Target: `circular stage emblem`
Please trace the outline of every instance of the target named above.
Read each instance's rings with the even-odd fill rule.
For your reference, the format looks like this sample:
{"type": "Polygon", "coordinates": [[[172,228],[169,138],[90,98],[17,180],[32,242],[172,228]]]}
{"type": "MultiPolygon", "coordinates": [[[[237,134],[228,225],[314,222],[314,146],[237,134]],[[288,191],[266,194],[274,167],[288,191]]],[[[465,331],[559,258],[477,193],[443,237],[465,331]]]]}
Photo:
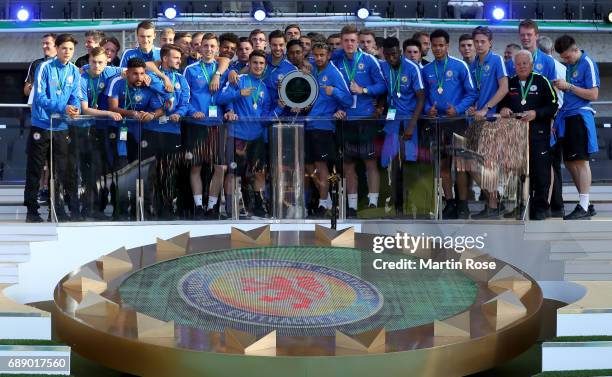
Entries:
{"type": "Polygon", "coordinates": [[[383,296],[375,286],[360,278],[340,270],[319,265],[294,261],[280,260],[248,260],[244,259],[215,263],[188,272],[178,283],[178,290],[183,300],[189,305],[205,313],[224,319],[248,324],[290,328],[306,328],[339,326],[363,320],[377,313],[383,305],[383,296]]]}

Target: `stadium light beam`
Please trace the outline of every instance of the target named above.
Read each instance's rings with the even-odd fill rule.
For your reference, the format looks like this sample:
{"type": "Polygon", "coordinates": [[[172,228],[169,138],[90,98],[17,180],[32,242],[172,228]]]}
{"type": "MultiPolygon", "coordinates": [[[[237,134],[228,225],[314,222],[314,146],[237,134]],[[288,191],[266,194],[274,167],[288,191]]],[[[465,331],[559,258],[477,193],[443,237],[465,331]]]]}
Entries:
{"type": "Polygon", "coordinates": [[[359,19],[363,20],[367,19],[370,15],[370,11],[366,8],[362,8],[364,7],[357,9],[356,15],[359,19]]]}
{"type": "Polygon", "coordinates": [[[504,19],[505,17],[505,11],[503,8],[495,6],[492,12],[493,19],[497,21],[500,21],[504,19]]]}
{"type": "Polygon", "coordinates": [[[173,5],[172,7],[169,7],[164,10],[164,15],[167,19],[171,20],[176,18],[178,14],[176,9],[173,5]]]}
{"type": "Polygon", "coordinates": [[[23,22],[27,21],[30,17],[30,13],[27,9],[23,8],[22,8],[18,10],[17,15],[17,20],[23,22]]]}

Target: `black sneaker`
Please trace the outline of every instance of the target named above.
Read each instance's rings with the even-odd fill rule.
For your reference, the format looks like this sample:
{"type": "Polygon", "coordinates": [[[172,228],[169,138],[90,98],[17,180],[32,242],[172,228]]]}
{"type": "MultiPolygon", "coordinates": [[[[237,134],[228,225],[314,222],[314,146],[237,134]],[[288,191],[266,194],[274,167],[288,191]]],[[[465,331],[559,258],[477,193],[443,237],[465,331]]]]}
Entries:
{"type": "Polygon", "coordinates": [[[554,218],[562,218],[565,216],[565,212],[563,208],[559,209],[549,209],[547,213],[546,212],[547,217],[554,218]]]}
{"type": "Polygon", "coordinates": [[[194,212],[194,220],[200,220],[204,218],[205,216],[205,212],[203,208],[203,206],[196,206],[194,212]]]}
{"type": "Polygon", "coordinates": [[[588,207],[588,211],[587,211],[589,215],[590,217],[591,215],[591,217],[596,215],[597,213],[593,204],[590,204],[588,207]]]}
{"type": "Polygon", "coordinates": [[[371,203],[369,203],[368,208],[377,208],[377,206],[375,204],[371,203]]]}
{"type": "Polygon", "coordinates": [[[470,219],[470,213],[468,205],[468,202],[464,200],[458,200],[457,203],[456,208],[457,218],[459,219],[463,219],[465,220],[470,219]]]}
{"type": "Polygon", "coordinates": [[[446,201],[446,204],[442,212],[442,218],[445,219],[457,219],[458,217],[457,206],[455,202],[455,200],[451,199],[446,201]]]}
{"type": "Polygon", "coordinates": [[[26,222],[29,223],[40,223],[44,222],[44,221],[37,210],[31,210],[33,211],[28,211],[26,215],[26,222]]]}
{"type": "Polygon", "coordinates": [[[346,212],[346,217],[349,218],[357,218],[357,210],[349,207],[346,212]]]}
{"type": "Polygon", "coordinates": [[[320,206],[315,210],[313,215],[317,218],[325,218],[327,214],[328,210],[323,206],[320,206]]]}
{"type": "Polygon", "coordinates": [[[258,205],[260,206],[255,206],[252,211],[252,217],[261,218],[265,218],[267,217],[267,213],[263,205],[258,205]]]}
{"type": "Polygon", "coordinates": [[[214,207],[209,209],[207,209],[205,216],[206,219],[213,220],[218,220],[219,218],[219,211],[217,206],[214,207]]]}
{"type": "Polygon", "coordinates": [[[590,216],[588,212],[584,210],[580,204],[577,204],[574,210],[568,215],[563,217],[564,220],[590,220],[590,216]]]}
{"type": "Polygon", "coordinates": [[[546,211],[542,210],[537,210],[539,211],[534,211],[530,217],[530,220],[540,221],[546,219],[546,211]]]}
{"type": "Polygon", "coordinates": [[[47,203],[49,199],[49,190],[47,189],[40,189],[38,195],[38,202],[41,203],[47,203]]]}
{"type": "Polygon", "coordinates": [[[474,220],[482,220],[495,219],[499,219],[500,217],[500,213],[498,208],[489,208],[488,206],[483,209],[483,210],[476,214],[470,217],[474,220]]]}

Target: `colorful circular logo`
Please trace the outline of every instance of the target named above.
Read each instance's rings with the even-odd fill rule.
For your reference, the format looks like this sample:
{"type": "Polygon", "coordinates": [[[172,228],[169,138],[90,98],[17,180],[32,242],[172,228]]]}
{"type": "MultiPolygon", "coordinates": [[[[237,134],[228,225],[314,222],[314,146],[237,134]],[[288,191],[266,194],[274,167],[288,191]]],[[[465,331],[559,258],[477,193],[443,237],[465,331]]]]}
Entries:
{"type": "Polygon", "coordinates": [[[207,265],[191,271],[180,280],[177,288],[183,300],[189,305],[205,313],[228,320],[250,324],[292,328],[330,327],[344,325],[365,319],[377,313],[383,305],[383,297],[376,287],[358,277],[337,269],[309,263],[281,260],[234,260],[207,265]]]}

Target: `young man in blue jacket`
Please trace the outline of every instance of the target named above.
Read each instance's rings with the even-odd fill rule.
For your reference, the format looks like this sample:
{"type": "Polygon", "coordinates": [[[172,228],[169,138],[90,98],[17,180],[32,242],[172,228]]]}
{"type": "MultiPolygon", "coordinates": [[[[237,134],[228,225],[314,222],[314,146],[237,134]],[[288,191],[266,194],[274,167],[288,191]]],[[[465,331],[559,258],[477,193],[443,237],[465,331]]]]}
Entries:
{"type": "MultiPolygon", "coordinates": [[[[425,99],[423,82],[420,67],[415,63],[404,57],[401,52],[399,40],[393,36],[384,40],[382,47],[386,61],[380,63],[388,90],[387,95],[387,109],[385,128],[386,137],[381,158],[381,163],[384,168],[390,165],[400,151],[404,153],[399,157],[400,161],[417,161],[419,142],[417,124],[419,117],[423,110],[425,99]],[[400,143],[405,143],[402,149],[400,143]]],[[[400,203],[403,203],[403,189],[401,198],[398,191],[394,189],[393,193],[396,210],[401,213],[400,203]]],[[[393,188],[402,188],[403,176],[393,180],[393,188]]],[[[399,172],[397,162],[393,167],[394,171],[399,172]]]]}
{"type": "Polygon", "coordinates": [[[583,50],[579,49],[574,38],[568,35],[563,35],[555,40],[555,49],[561,59],[567,66],[566,79],[556,79],[553,83],[556,88],[564,92],[563,104],[556,117],[554,126],[562,151],[564,163],[570,173],[579,194],[579,202],[569,215],[564,216],[564,220],[586,220],[592,218],[594,210],[589,207],[589,195],[591,184],[591,171],[589,163],[589,155],[598,151],[597,135],[594,118],[594,111],[591,106],[591,102],[597,100],[599,92],[600,82],[599,73],[597,65],[583,50]]]}
{"type": "Polygon", "coordinates": [[[204,217],[212,219],[218,218],[219,214],[218,203],[223,183],[223,179],[226,168],[224,160],[225,156],[224,150],[225,142],[222,138],[223,113],[218,102],[219,91],[210,89],[210,83],[214,77],[219,77],[221,84],[225,85],[227,74],[221,75],[215,57],[219,50],[219,38],[213,33],[207,33],[203,36],[200,48],[201,60],[186,67],[184,74],[191,89],[191,95],[190,112],[194,117],[185,122],[183,142],[187,160],[191,162],[190,175],[190,183],[195,206],[194,217],[199,220],[204,217]],[[203,164],[209,165],[213,170],[213,175],[209,182],[202,182],[201,171],[203,164]],[[203,185],[208,183],[208,203],[206,207],[203,206],[203,185]]]}
{"type": "Polygon", "coordinates": [[[358,201],[358,179],[355,168],[356,160],[363,160],[365,164],[367,173],[369,207],[376,207],[378,203],[380,180],[377,163],[374,140],[379,133],[377,123],[370,120],[360,120],[374,117],[377,97],[386,93],[386,87],[382,72],[377,58],[362,51],[359,47],[357,29],[352,25],[346,25],[341,31],[343,49],[333,54],[332,61],[340,71],[352,95],[352,103],[342,114],[348,120],[343,123],[344,155],[344,175],[346,179],[348,204],[347,216],[356,218],[358,201]]]}
{"type": "Polygon", "coordinates": [[[83,201],[82,213],[84,217],[90,216],[96,219],[105,219],[103,212],[105,187],[96,185],[97,179],[110,171],[116,156],[116,122],[123,120],[119,113],[108,111],[108,98],[106,90],[113,78],[121,74],[122,68],[107,66],[107,56],[103,47],[94,47],[89,51],[87,69],[81,74],[81,102],[82,114],[97,117],[93,120],[83,120],[74,124],[83,126],[70,129],[78,136],[72,135],[72,148],[78,150],[78,160],[85,185],[87,197],[83,201]]]}
{"type": "Polygon", "coordinates": [[[305,123],[305,166],[307,174],[316,174],[316,184],[319,194],[319,203],[316,213],[317,217],[323,217],[327,211],[332,208],[332,201],[329,194],[329,171],[328,164],[333,164],[337,159],[337,147],[335,137],[335,123],[332,119],[339,110],[343,110],[352,104],[352,97],[345,81],[337,67],[330,61],[331,55],[331,47],[323,43],[315,43],[311,49],[315,65],[312,72],[319,85],[319,94],[307,116],[312,117],[330,118],[328,120],[313,120],[305,123]]]}
{"type": "Polygon", "coordinates": [[[156,35],[155,30],[155,26],[153,22],[147,20],[139,23],[136,30],[136,35],[138,43],[138,47],[124,50],[120,63],[120,67],[124,68],[127,67],[128,61],[133,58],[139,58],[146,62],[160,61],[160,48],[155,46],[154,43],[156,35]]]}
{"type": "MultiPolygon", "coordinates": [[[[142,59],[138,58],[132,58],[128,63],[126,78],[118,77],[112,80],[107,91],[109,99],[109,110],[122,114],[123,120],[120,129],[120,134],[119,141],[128,143],[128,149],[120,148],[119,154],[123,157],[127,157],[128,161],[135,161],[138,157],[138,146],[143,138],[140,132],[144,130],[146,124],[162,116],[164,112],[161,101],[156,93],[150,88],[145,85],[146,65],[142,59]]],[[[148,141],[146,147],[148,147],[148,141]]]]}
{"type": "MultiPolygon", "coordinates": [[[[451,119],[458,117],[462,117],[468,109],[476,101],[478,94],[468,67],[464,61],[448,55],[449,35],[445,30],[437,29],[430,34],[431,48],[435,60],[425,66],[422,71],[424,82],[426,98],[424,113],[430,117],[439,118],[452,118],[440,124],[440,134],[446,147],[452,144],[452,136],[454,132],[461,133],[466,129],[466,119],[451,119]]],[[[455,200],[450,168],[451,164],[450,154],[445,150],[442,155],[440,169],[443,189],[446,200],[446,205],[443,211],[443,219],[469,218],[469,211],[467,203],[467,176],[464,171],[457,174],[457,185],[460,191],[458,201],[455,200]]]]}
{"type": "MultiPolygon", "coordinates": [[[[502,101],[508,92],[508,77],[502,56],[492,53],[492,32],[486,27],[479,26],[473,30],[472,35],[476,49],[477,55],[471,66],[471,70],[476,83],[478,93],[478,97],[475,104],[470,108],[469,113],[475,116],[477,120],[483,119],[487,116],[494,115],[497,111],[497,104],[502,101]]],[[[488,202],[484,209],[479,213],[472,216],[475,219],[494,219],[499,218],[500,214],[498,207],[498,198],[497,192],[485,192],[488,202]]],[[[460,187],[460,194],[465,190],[460,187]]],[[[480,180],[475,177],[474,178],[477,182],[480,180]]],[[[461,196],[459,200],[464,200],[461,196]]]]}
{"type": "MultiPolygon", "coordinates": [[[[108,89],[109,101],[109,110],[122,114],[123,120],[120,129],[120,141],[122,145],[127,142],[127,150],[120,150],[120,156],[127,156],[127,161],[136,161],[139,157],[143,160],[155,155],[156,151],[161,149],[165,138],[177,140],[179,136],[170,132],[160,135],[156,134],[157,128],[166,126],[159,124],[158,119],[164,115],[164,109],[161,101],[156,93],[144,84],[146,73],[146,64],[141,58],[133,58],[128,61],[127,78],[117,77],[112,80],[108,89]]],[[[149,206],[152,201],[150,186],[148,184],[145,197],[147,212],[149,214],[149,206]]],[[[171,126],[168,131],[173,131],[171,126]]]]}
{"type": "MultiPolygon", "coordinates": [[[[237,166],[237,174],[242,175],[249,169],[255,176],[254,186],[255,196],[253,215],[257,217],[265,217],[267,212],[264,206],[264,196],[265,174],[267,167],[266,147],[264,141],[264,122],[255,119],[270,116],[275,113],[280,113],[281,109],[272,102],[270,92],[263,81],[266,68],[266,56],[264,52],[257,50],[251,53],[249,60],[249,73],[239,76],[237,84],[227,83],[216,101],[221,105],[226,106],[225,119],[232,122],[228,124],[228,140],[227,163],[237,166]]],[[[226,176],[225,184],[226,202],[228,213],[231,213],[233,171],[226,176]]]]}
{"type": "Polygon", "coordinates": [[[32,126],[28,140],[27,152],[26,182],[24,193],[24,204],[27,208],[26,222],[43,222],[38,212],[39,207],[37,198],[41,173],[52,143],[53,147],[52,164],[55,176],[55,182],[59,184],[55,189],[55,209],[59,220],[69,220],[64,210],[64,205],[60,200],[61,187],[67,191],[71,198],[70,207],[71,216],[75,219],[80,217],[78,206],[76,184],[69,178],[70,174],[67,170],[69,141],[68,126],[67,121],[60,119],[50,119],[54,117],[61,117],[66,115],[72,117],[79,115],[81,103],[80,82],[80,73],[77,67],[71,63],[77,41],[71,34],[62,34],[56,38],[55,43],[57,50],[57,56],[40,64],[35,75],[32,111],[32,126]]]}

